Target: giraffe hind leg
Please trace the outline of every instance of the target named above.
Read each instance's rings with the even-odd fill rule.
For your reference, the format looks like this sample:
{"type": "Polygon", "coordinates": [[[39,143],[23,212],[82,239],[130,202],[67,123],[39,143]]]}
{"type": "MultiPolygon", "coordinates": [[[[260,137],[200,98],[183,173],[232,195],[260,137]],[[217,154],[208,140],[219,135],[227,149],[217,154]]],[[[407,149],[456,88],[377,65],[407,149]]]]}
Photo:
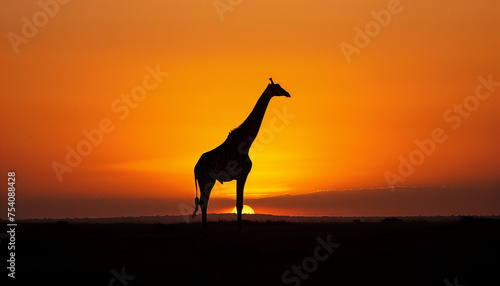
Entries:
{"type": "Polygon", "coordinates": [[[215,183],[215,180],[211,180],[206,178],[202,179],[199,179],[200,192],[200,196],[199,203],[201,209],[202,215],[202,229],[204,234],[206,234],[207,224],[207,212],[209,199],[211,191],[215,183]]]}

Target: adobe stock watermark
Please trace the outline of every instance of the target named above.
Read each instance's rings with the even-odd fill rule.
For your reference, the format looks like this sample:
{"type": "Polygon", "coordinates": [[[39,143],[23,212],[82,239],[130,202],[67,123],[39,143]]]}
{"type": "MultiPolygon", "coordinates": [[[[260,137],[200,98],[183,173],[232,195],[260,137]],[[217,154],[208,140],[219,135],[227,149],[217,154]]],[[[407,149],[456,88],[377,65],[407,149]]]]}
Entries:
{"type": "Polygon", "coordinates": [[[213,6],[215,10],[221,21],[224,21],[224,14],[227,12],[233,12],[236,7],[240,5],[243,1],[244,0],[216,0],[214,1],[213,2],[213,6]]]}
{"type": "Polygon", "coordinates": [[[387,9],[383,9],[377,12],[373,9],[370,13],[374,19],[365,24],[363,30],[357,26],[353,28],[356,33],[353,39],[353,45],[345,42],[340,42],[339,46],[348,64],[353,60],[351,58],[353,54],[360,54],[362,49],[367,47],[371,42],[372,38],[377,37],[381,32],[382,28],[386,27],[390,24],[393,15],[396,15],[402,12],[404,8],[401,4],[399,0],[389,0],[387,4],[387,9]]]}
{"type": "Polygon", "coordinates": [[[40,9],[34,13],[30,20],[26,17],[21,17],[22,26],[20,34],[17,34],[13,32],[9,32],[7,36],[15,53],[18,54],[19,52],[19,48],[21,44],[28,44],[30,40],[36,36],[41,28],[45,27],[49,23],[49,19],[55,17],[60,11],[61,6],[66,4],[71,0],[41,0],[37,2],[40,8],[40,9]]]}
{"type": "MultiPolygon", "coordinates": [[[[93,151],[97,147],[103,142],[105,135],[113,132],[116,128],[111,118],[107,117],[103,117],[96,128],[89,130],[83,128],[82,133],[84,138],[77,143],[75,147],[68,145],[65,147],[66,153],[64,164],[54,160],[51,165],[60,184],[63,180],[64,173],[72,173],[74,169],[82,163],[84,158],[89,156],[93,151]]],[[[132,109],[136,108],[146,99],[150,92],[157,88],[164,80],[168,75],[168,73],[161,71],[158,63],[154,69],[149,66],[145,68],[147,73],[142,80],[142,84],[133,87],[128,94],[123,94],[111,102],[110,107],[111,112],[118,116],[119,120],[124,121],[130,114],[132,109]]]]}
{"type": "MultiPolygon", "coordinates": [[[[269,122],[269,125],[261,128],[258,135],[254,141],[252,137],[247,138],[247,139],[239,144],[238,151],[241,154],[245,154],[248,152],[249,156],[255,158],[260,151],[264,150],[266,146],[274,140],[275,134],[284,131],[287,126],[289,126],[293,119],[297,118],[297,114],[288,113],[287,106],[284,106],[282,111],[273,108],[273,116],[269,122]],[[250,148],[251,141],[253,142],[250,148]]],[[[223,170],[218,173],[211,173],[210,175],[215,182],[220,177],[231,178],[237,176],[242,171],[237,161],[231,159],[227,164],[224,170],[223,170]]],[[[190,223],[192,219],[192,214],[195,208],[182,203],[177,206],[185,222],[190,223]]],[[[213,199],[221,189],[222,185],[217,183],[213,186],[218,188],[212,196],[213,199]]]]}
{"type": "Polygon", "coordinates": [[[282,282],[285,284],[290,284],[295,283],[292,285],[299,286],[303,280],[307,280],[313,272],[314,273],[318,268],[319,262],[323,262],[327,260],[333,253],[335,249],[340,247],[340,243],[331,243],[331,235],[328,235],[326,241],[319,237],[316,239],[319,245],[313,250],[313,255],[308,257],[304,258],[300,265],[292,265],[291,269],[286,270],[282,275],[282,282]]]}
{"type": "Polygon", "coordinates": [[[111,274],[112,273],[114,277],[109,280],[108,286],[115,286],[115,284],[117,281],[121,283],[117,285],[121,285],[126,286],[130,283],[128,282],[131,281],[135,279],[135,276],[128,275],[127,276],[125,267],[124,266],[121,270],[121,273],[119,273],[114,269],[111,270],[111,274]]]}
{"type": "Polygon", "coordinates": [[[452,284],[448,279],[444,279],[443,282],[446,286],[466,286],[464,285],[460,285],[458,282],[458,278],[456,275],[452,284]]]}
{"type": "MultiPolygon", "coordinates": [[[[395,187],[398,183],[402,183],[415,172],[416,168],[424,164],[426,158],[435,153],[438,144],[441,144],[447,141],[449,137],[443,128],[437,127],[432,130],[429,138],[425,138],[421,140],[417,138],[414,142],[416,146],[406,157],[402,155],[398,156],[399,164],[396,172],[386,171],[384,176],[389,187],[394,193],[395,187]]],[[[481,103],[489,98],[500,84],[500,82],[493,81],[493,77],[491,73],[486,78],[482,76],[478,76],[479,84],[476,86],[474,95],[470,95],[464,98],[461,103],[455,103],[452,108],[447,109],[443,114],[443,121],[450,125],[451,130],[455,131],[461,127],[464,120],[468,119],[474,111],[478,109],[481,103]]]]}

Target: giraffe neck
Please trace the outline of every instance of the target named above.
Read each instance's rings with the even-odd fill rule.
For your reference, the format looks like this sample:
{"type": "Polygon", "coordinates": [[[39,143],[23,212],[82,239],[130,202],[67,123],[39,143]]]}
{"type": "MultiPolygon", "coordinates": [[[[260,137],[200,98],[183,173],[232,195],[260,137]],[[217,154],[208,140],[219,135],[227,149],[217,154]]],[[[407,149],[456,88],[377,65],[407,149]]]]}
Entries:
{"type": "Polygon", "coordinates": [[[256,137],[258,133],[264,117],[267,108],[270,101],[272,97],[268,92],[267,88],[261,96],[257,102],[254,108],[250,114],[244,122],[237,128],[240,133],[242,140],[246,141],[250,145],[252,144],[256,137]]]}

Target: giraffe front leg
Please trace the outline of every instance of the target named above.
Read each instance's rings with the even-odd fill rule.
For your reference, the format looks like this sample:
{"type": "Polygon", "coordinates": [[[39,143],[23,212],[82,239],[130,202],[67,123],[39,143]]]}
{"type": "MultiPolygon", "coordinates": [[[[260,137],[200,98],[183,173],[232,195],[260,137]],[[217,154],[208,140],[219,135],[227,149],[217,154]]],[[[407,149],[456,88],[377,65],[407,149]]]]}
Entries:
{"type": "Polygon", "coordinates": [[[237,226],[238,234],[241,236],[242,213],[243,206],[243,202],[244,188],[246,180],[246,176],[243,178],[238,180],[237,183],[237,198],[236,202],[237,214],[237,226]]]}

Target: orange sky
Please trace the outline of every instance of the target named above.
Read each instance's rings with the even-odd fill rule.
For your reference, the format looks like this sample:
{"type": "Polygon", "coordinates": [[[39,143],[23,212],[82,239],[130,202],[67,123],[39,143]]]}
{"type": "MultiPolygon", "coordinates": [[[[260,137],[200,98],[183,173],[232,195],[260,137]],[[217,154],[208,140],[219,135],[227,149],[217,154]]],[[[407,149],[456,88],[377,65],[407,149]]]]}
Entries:
{"type": "MultiPolygon", "coordinates": [[[[489,98],[479,100],[476,108],[454,129],[456,117],[442,118],[447,110],[475,95],[481,77],[500,82],[500,5],[498,1],[399,1],[343,1],[246,1],[218,14],[213,1],[76,1],[49,7],[52,14],[34,32],[25,27],[24,16],[30,23],[44,21],[44,11],[37,1],[1,1],[0,81],[1,111],[1,172],[17,171],[18,197],[84,198],[107,197],[176,199],[191,200],[194,196],[193,168],[201,154],[216,147],[224,141],[229,131],[243,122],[272,77],[291,94],[292,98],[273,98],[261,127],[270,131],[277,112],[295,115],[268,139],[261,131],[251,157],[254,163],[245,190],[246,197],[255,199],[290,194],[302,194],[318,190],[387,187],[386,171],[398,174],[399,156],[407,159],[417,147],[414,141],[430,138],[434,129],[441,128],[447,138],[399,185],[500,188],[500,91],[480,87],[482,93],[490,92],[489,98]],[[110,130],[71,172],[57,176],[53,168],[54,161],[66,165],[67,145],[74,149],[86,138],[81,131],[97,129],[102,119],[111,123],[110,130]],[[340,47],[341,43],[355,45],[357,27],[362,29],[374,19],[373,12],[386,11],[388,6],[395,11],[385,27],[380,25],[368,44],[347,60],[340,47]],[[134,109],[121,102],[121,96],[142,88],[148,68],[166,73],[158,83],[151,77],[145,82],[152,87],[140,101],[133,101],[134,109]],[[13,34],[24,38],[24,42],[13,42],[13,34]]],[[[234,198],[235,182],[216,186],[213,199],[234,198]]]]}

